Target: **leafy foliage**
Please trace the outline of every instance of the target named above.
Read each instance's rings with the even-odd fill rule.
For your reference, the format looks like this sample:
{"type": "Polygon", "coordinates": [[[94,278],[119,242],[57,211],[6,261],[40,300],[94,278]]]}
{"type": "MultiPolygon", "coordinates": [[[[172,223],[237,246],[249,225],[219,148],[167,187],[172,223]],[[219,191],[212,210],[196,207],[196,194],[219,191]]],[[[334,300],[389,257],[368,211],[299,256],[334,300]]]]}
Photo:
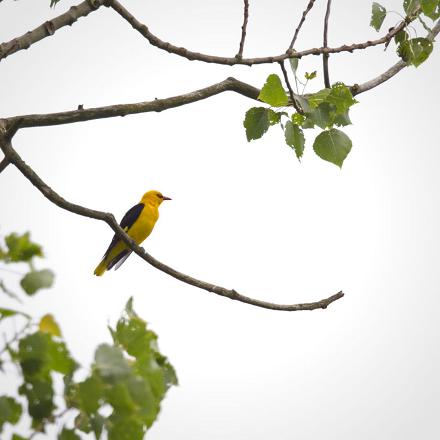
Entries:
{"type": "MultiPolygon", "coordinates": [[[[24,407],[30,419],[32,432],[45,432],[48,426],[55,423],[59,426],[58,440],[76,440],[81,438],[80,433],[91,433],[97,440],[104,436],[110,440],[141,440],[157,418],[162,401],[171,385],[177,385],[177,376],[168,359],[159,352],[156,334],[147,328],[147,323],[134,311],[132,298],[130,298],[121,317],[114,328],[109,328],[114,343],[99,345],[95,352],[94,361],[87,375],[80,381],[76,380],[74,373],[81,368],[71,355],[64,340],[59,326],[52,314],[46,314],[36,323],[28,314],[12,309],[0,307],[0,321],[18,319],[25,324],[0,351],[0,366],[6,361],[14,363],[20,373],[20,382],[17,390],[18,400],[10,396],[0,396],[0,438],[5,423],[14,425],[20,422],[24,407]],[[60,399],[54,397],[60,392],[56,375],[62,377],[64,385],[64,401],[60,407],[60,399]],[[73,427],[62,419],[70,410],[77,413],[73,427]]],[[[21,259],[28,258],[27,248],[39,249],[38,254],[42,255],[40,246],[31,243],[28,234],[23,241],[13,233],[13,244],[3,255],[3,261],[11,261],[10,252],[22,247],[21,259]]],[[[26,438],[14,433],[13,439],[18,440],[26,438]]],[[[27,276],[33,276],[38,271],[31,271],[27,276]]]]}
{"type": "Polygon", "coordinates": [[[398,54],[404,61],[417,67],[421,64],[428,58],[431,53],[433,49],[433,43],[426,38],[415,38],[413,39],[406,39],[401,42],[398,48],[398,54]]]}
{"type": "Polygon", "coordinates": [[[370,25],[377,31],[379,31],[382,25],[387,13],[386,8],[385,8],[377,2],[373,2],[372,7],[372,13],[370,25]]]}
{"type": "MultiPolygon", "coordinates": [[[[324,130],[331,130],[321,133],[315,141],[314,150],[321,158],[341,167],[343,162],[351,148],[351,141],[349,140],[347,135],[341,136],[341,131],[333,128],[351,124],[349,113],[350,107],[358,102],[353,97],[349,88],[340,82],[333,84],[331,88],[326,88],[310,95],[295,95],[296,102],[301,110],[290,115],[284,110],[288,97],[286,93],[282,88],[281,81],[277,75],[271,74],[268,78],[258,98],[276,108],[254,107],[248,110],[245,116],[244,125],[248,141],[261,138],[268,130],[270,126],[279,124],[283,130],[286,144],[294,150],[297,158],[301,160],[305,147],[305,141],[304,130],[318,127],[324,130]],[[325,142],[330,139],[335,142],[335,153],[328,152],[326,146],[333,145],[325,142]],[[283,123],[283,118],[288,118],[287,122],[283,123]],[[350,144],[350,148],[347,147],[347,138],[350,144]]],[[[316,75],[316,71],[311,74],[306,74],[306,80],[313,79],[316,75]]],[[[293,63],[292,68],[296,78],[297,63],[293,63]]]]}

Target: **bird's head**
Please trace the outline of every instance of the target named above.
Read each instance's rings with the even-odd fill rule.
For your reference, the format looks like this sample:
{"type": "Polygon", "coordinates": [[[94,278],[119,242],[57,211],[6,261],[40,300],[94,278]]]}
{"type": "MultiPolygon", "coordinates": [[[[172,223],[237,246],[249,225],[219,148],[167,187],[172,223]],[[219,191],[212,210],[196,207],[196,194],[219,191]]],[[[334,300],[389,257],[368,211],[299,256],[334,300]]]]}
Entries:
{"type": "Polygon", "coordinates": [[[150,191],[149,191],[144,194],[141,200],[141,202],[145,204],[147,203],[151,203],[154,205],[158,206],[165,200],[171,200],[171,198],[164,196],[161,192],[154,190],[150,191]]]}

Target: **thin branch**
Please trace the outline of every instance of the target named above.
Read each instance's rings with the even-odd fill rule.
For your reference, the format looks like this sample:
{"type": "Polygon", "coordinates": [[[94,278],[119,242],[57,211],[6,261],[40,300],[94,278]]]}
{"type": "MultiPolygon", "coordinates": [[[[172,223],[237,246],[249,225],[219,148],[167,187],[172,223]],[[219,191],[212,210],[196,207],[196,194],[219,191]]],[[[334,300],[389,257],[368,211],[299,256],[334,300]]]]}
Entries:
{"type": "Polygon", "coordinates": [[[282,311],[299,311],[306,310],[325,309],[333,302],[343,297],[344,293],[340,292],[325,299],[316,302],[285,305],[272,303],[251,298],[240,294],[233,289],[229,289],[199,280],[176,270],[160,262],[146,252],[132,240],[118,224],[112,214],[90,209],[84,207],[70,202],[64,199],[48,186],[21,158],[13,148],[9,140],[4,137],[0,139],[0,146],[5,155],[34,186],[48,199],[61,208],[82,216],[103,221],[108,224],[118,237],[127,244],[130,249],[151,265],[169,275],[183,282],[227,298],[255,306],[268,309],[282,311]]]}
{"type": "MultiPolygon", "coordinates": [[[[327,5],[324,23],[323,44],[324,48],[328,47],[328,24],[331,8],[331,0],[327,0],[327,5]]],[[[329,54],[324,52],[323,57],[323,68],[324,80],[325,88],[330,88],[330,83],[328,65],[329,54]]]]}
{"type": "Polygon", "coordinates": [[[292,40],[287,51],[285,52],[287,53],[291,52],[298,36],[300,30],[305,20],[308,13],[312,8],[313,7],[316,0],[310,0],[306,8],[303,12],[302,17],[296,29],[292,40]]]}
{"type": "Polygon", "coordinates": [[[231,77],[225,80],[202,89],[197,90],[189,93],[168,98],[129,104],[121,104],[88,109],[82,109],[63,112],[44,114],[34,114],[18,116],[5,119],[9,128],[19,119],[19,127],[21,128],[67,124],[92,120],[149,112],[160,112],[167,109],[174,108],[202,100],[226,91],[233,91],[243,95],[251,99],[257,100],[260,90],[248,84],[231,77]]]}
{"type": "Polygon", "coordinates": [[[286,84],[289,92],[290,98],[291,101],[293,106],[298,113],[302,114],[304,113],[303,109],[299,106],[296,100],[295,95],[292,89],[290,82],[288,78],[287,72],[284,65],[284,61],[280,62],[279,62],[284,78],[286,84]]]}
{"type": "Polygon", "coordinates": [[[249,2],[248,0],[244,0],[244,16],[243,21],[241,38],[239,46],[239,51],[236,56],[237,58],[241,59],[243,54],[244,44],[246,36],[246,32],[249,14],[249,2]]]}
{"type": "Polygon", "coordinates": [[[239,59],[235,57],[223,57],[194,52],[182,47],[178,47],[168,42],[165,42],[150,32],[147,26],[140,22],[130,13],[116,0],[108,0],[109,5],[135,29],[149,41],[154,46],[171,53],[181,56],[190,60],[196,60],[209,63],[213,63],[225,65],[248,65],[263,64],[279,62],[289,58],[300,58],[310,55],[317,55],[346,52],[350,52],[387,43],[410,22],[416,18],[414,15],[408,16],[397,26],[389,31],[385,36],[376,40],[368,41],[361,43],[355,43],[351,45],[345,45],[333,48],[327,48],[323,47],[317,48],[313,48],[298,52],[291,50],[286,53],[280,55],[254,58],[245,58],[239,59]]]}
{"type": "Polygon", "coordinates": [[[10,41],[0,44],[0,60],[1,60],[18,51],[27,49],[33,44],[47,37],[51,36],[59,29],[68,25],[70,26],[80,18],[86,16],[100,7],[105,4],[107,0],[86,0],[76,6],[72,6],[68,11],[46,22],[34,29],[21,36],[10,41]]]}
{"type": "MultiPolygon", "coordinates": [[[[350,87],[353,96],[365,92],[374,88],[388,80],[394,76],[398,73],[404,68],[408,66],[407,62],[400,60],[385,72],[372,79],[361,84],[356,84],[350,87]]],[[[435,37],[440,33],[440,20],[438,20],[426,38],[430,40],[430,41],[434,41],[435,37]]]]}

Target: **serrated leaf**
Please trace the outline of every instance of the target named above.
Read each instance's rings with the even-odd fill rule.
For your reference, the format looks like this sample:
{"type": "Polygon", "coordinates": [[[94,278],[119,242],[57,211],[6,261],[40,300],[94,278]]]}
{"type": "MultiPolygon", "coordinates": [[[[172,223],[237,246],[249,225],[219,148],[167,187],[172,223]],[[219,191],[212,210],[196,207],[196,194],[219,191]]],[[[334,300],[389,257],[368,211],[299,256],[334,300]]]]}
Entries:
{"type": "Polygon", "coordinates": [[[5,423],[16,424],[19,420],[21,416],[22,412],[22,408],[20,404],[14,398],[7,396],[0,396],[0,432],[1,432],[5,423]]]}
{"type": "Polygon", "coordinates": [[[6,257],[10,262],[14,262],[29,261],[35,256],[41,256],[43,255],[41,246],[37,244],[30,241],[30,236],[29,232],[22,234],[21,236],[15,233],[10,234],[5,237],[5,242],[8,248],[8,252],[6,257]]]}
{"type": "Polygon", "coordinates": [[[288,121],[286,125],[285,134],[285,138],[286,144],[293,148],[295,152],[298,159],[300,160],[303,154],[304,150],[305,140],[303,132],[298,125],[292,123],[292,122],[288,121]]]}
{"type": "Polygon", "coordinates": [[[334,125],[339,126],[345,126],[350,125],[352,124],[351,120],[349,116],[349,111],[347,110],[346,112],[342,113],[336,115],[334,119],[334,125]]]}
{"type": "Polygon", "coordinates": [[[47,333],[48,333],[53,336],[56,336],[61,337],[61,331],[52,314],[45,314],[41,319],[39,323],[39,328],[40,332],[47,333]]]}
{"type": "Polygon", "coordinates": [[[276,74],[272,74],[268,76],[268,77],[258,97],[258,99],[272,106],[276,107],[280,107],[287,106],[289,99],[282,85],[280,78],[276,74]]]}
{"type": "Polygon", "coordinates": [[[400,44],[405,41],[408,40],[409,40],[409,36],[407,32],[404,30],[402,30],[398,32],[394,38],[396,44],[400,44]]]}
{"type": "Polygon", "coordinates": [[[39,271],[30,271],[24,276],[20,282],[20,284],[24,291],[29,295],[33,295],[39,290],[45,288],[50,288],[53,284],[54,279],[55,275],[50,269],[44,269],[39,271]]]}
{"type": "Polygon", "coordinates": [[[352,143],[349,137],[342,131],[333,128],[322,132],[317,136],[313,145],[313,149],[318,156],[325,160],[335,164],[341,168],[346,158],[352,147],[352,143]]]}
{"type": "Polygon", "coordinates": [[[269,115],[269,122],[271,126],[280,123],[281,119],[281,116],[287,116],[289,115],[285,112],[276,112],[271,109],[268,109],[269,115]]]}
{"type": "Polygon", "coordinates": [[[331,86],[330,93],[326,96],[325,102],[332,104],[336,107],[336,113],[339,114],[346,112],[350,107],[358,102],[353,97],[349,88],[342,83],[338,82],[331,86]]]}
{"type": "Polygon", "coordinates": [[[291,69],[294,75],[296,76],[296,72],[298,67],[299,61],[299,59],[297,58],[289,58],[289,62],[290,62],[291,69]]]}
{"type": "Polygon", "coordinates": [[[70,429],[68,429],[64,427],[60,434],[58,436],[58,440],[81,440],[81,438],[76,434],[74,430],[70,429]]]}
{"type": "Polygon", "coordinates": [[[268,129],[270,125],[269,109],[262,107],[253,107],[246,112],[245,119],[243,124],[246,130],[247,141],[255,140],[261,138],[268,129]]]}
{"type": "Polygon", "coordinates": [[[336,112],[335,111],[335,107],[327,102],[323,102],[316,108],[312,109],[312,111],[306,114],[306,120],[302,127],[307,128],[311,128],[316,125],[323,129],[332,126],[336,112]]]}
{"type": "Polygon", "coordinates": [[[415,39],[407,40],[401,43],[398,48],[398,54],[404,61],[417,67],[421,64],[428,58],[431,53],[433,49],[433,43],[426,38],[413,38],[415,39]]]}
{"type": "Polygon", "coordinates": [[[370,24],[376,31],[379,31],[382,25],[387,13],[386,8],[385,8],[377,2],[373,2],[372,7],[372,14],[370,24]]]}
{"type": "Polygon", "coordinates": [[[300,126],[303,124],[306,118],[303,114],[298,113],[294,113],[291,118],[293,123],[300,126]]]}

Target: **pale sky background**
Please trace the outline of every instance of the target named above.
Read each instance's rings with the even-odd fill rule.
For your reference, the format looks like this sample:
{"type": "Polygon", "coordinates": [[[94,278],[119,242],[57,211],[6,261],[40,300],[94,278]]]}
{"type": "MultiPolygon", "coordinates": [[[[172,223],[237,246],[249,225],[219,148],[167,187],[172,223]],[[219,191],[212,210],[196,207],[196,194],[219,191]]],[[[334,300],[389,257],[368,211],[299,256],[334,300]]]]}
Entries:
{"type": "MultiPolygon", "coordinates": [[[[157,189],[174,199],[161,205],[161,219],[144,246],[153,256],[183,272],[260,299],[281,303],[312,302],[343,290],[347,295],[324,311],[286,313],[260,309],[225,299],[178,282],[132,255],[120,270],[98,278],[91,275],[113,234],[105,224],[70,214],[51,204],[10,165],[0,176],[0,234],[31,230],[33,239],[43,244],[47,257],[38,267],[50,267],[57,273],[56,285],[26,302],[33,315],[55,314],[72,353],[84,366],[90,365],[96,345],[110,340],[106,324],[115,322],[128,298],[133,295],[135,308],[158,334],[160,347],[176,368],[181,385],[171,390],[163,402],[160,417],[146,437],[152,440],[263,440],[440,439],[439,284],[440,231],[438,111],[440,52],[436,46],[432,55],[419,69],[409,68],[380,87],[361,95],[351,113],[354,125],[346,129],[354,144],[342,170],[313,154],[314,131],[306,131],[306,149],[302,164],[284,143],[282,131],[274,127],[263,139],[247,143],[242,123],[246,110],[257,103],[231,92],[174,110],[63,126],[20,130],[14,141],[15,147],[44,180],[69,201],[114,213],[118,219],[149,189],[157,189]]],[[[75,109],[163,98],[196,90],[232,76],[261,88],[268,73],[280,73],[279,66],[229,67],[192,62],[152,47],[111,9],[102,9],[0,63],[0,117],[75,109]]],[[[237,52],[242,22],[242,1],[126,1],[122,3],[161,38],[196,51],[232,56],[237,52]]],[[[251,0],[245,56],[262,56],[285,52],[307,1],[251,0]]],[[[77,2],[64,0],[52,11],[47,0],[4,0],[0,5],[0,41],[7,41],[43,23],[77,2]]],[[[398,60],[392,43],[385,53],[382,47],[330,57],[331,80],[357,84],[376,76],[398,60]]],[[[334,0],[328,41],[333,46],[376,38],[378,34],[369,26],[371,1],[334,0]]],[[[298,41],[298,50],[321,45],[325,1],[317,1],[298,41]]],[[[318,70],[318,76],[306,91],[313,92],[323,87],[320,57],[301,60],[299,72],[318,70]]],[[[398,23],[399,15],[391,13],[384,24],[384,30],[398,23]]],[[[382,1],[385,7],[401,12],[401,1],[382,1]]],[[[0,381],[2,393],[13,391],[4,375],[0,381]]]]}

